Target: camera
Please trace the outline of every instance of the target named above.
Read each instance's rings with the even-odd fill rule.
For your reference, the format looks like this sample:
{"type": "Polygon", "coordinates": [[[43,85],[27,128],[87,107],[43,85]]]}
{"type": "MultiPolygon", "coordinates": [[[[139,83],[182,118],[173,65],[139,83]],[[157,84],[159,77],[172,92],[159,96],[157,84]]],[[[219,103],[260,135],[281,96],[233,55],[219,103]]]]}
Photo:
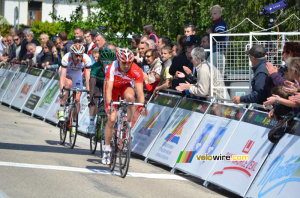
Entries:
{"type": "Polygon", "coordinates": [[[288,6],[288,4],[283,0],[281,1],[276,3],[265,7],[262,9],[263,10],[259,12],[259,16],[268,16],[272,13],[279,10],[284,8],[288,6]]]}

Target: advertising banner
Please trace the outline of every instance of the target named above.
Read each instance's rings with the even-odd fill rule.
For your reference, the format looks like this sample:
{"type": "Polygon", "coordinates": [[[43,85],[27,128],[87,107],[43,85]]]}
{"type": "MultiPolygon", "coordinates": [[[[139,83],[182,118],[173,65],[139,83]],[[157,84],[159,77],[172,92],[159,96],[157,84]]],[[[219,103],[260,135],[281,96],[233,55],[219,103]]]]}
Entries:
{"type": "Polygon", "coordinates": [[[10,66],[9,64],[5,64],[5,66],[4,64],[2,68],[1,66],[0,75],[0,84],[1,86],[4,80],[5,80],[6,76],[8,73],[10,66]]]}
{"type": "Polygon", "coordinates": [[[268,133],[270,129],[278,123],[278,121],[273,119],[271,121],[268,117],[268,113],[249,109],[236,129],[222,153],[222,155],[233,157],[232,160],[227,160],[217,161],[209,175],[207,181],[213,183],[231,191],[241,196],[244,196],[252,182],[268,155],[273,145],[268,139],[268,133]]]}
{"type": "Polygon", "coordinates": [[[207,114],[203,118],[189,142],[183,151],[181,157],[178,153],[175,169],[177,169],[202,179],[206,179],[208,177],[209,173],[216,162],[216,160],[212,160],[213,156],[219,156],[237,127],[239,122],[244,114],[246,110],[241,107],[230,106],[223,104],[217,104],[213,103],[209,109],[207,114]],[[202,156],[210,156],[212,157],[205,160],[201,159],[202,156]],[[187,160],[185,159],[190,152],[192,156],[187,160]]]}
{"type": "Polygon", "coordinates": [[[152,98],[150,102],[149,102],[147,107],[149,111],[148,117],[142,117],[138,120],[133,129],[132,132],[133,139],[131,144],[131,148],[133,152],[140,154],[146,157],[149,151],[157,137],[168,120],[174,109],[177,105],[180,100],[180,96],[165,94],[161,93],[152,98]]]}
{"type": "Polygon", "coordinates": [[[31,113],[32,113],[39,101],[48,88],[51,82],[54,75],[54,73],[53,71],[45,70],[42,75],[37,84],[34,86],[33,90],[25,104],[23,108],[23,110],[28,112],[31,113]]]}
{"type": "MultiPolygon", "coordinates": [[[[90,123],[89,111],[88,104],[89,103],[87,99],[87,93],[83,92],[85,93],[82,93],[80,103],[80,111],[78,116],[79,122],[79,126],[78,130],[83,133],[87,133],[87,129],[90,123]]],[[[85,86],[84,89],[86,89],[85,86]]]]}
{"type": "Polygon", "coordinates": [[[298,122],[294,128],[296,133],[295,135],[291,134],[285,134],[282,138],[273,149],[263,165],[254,181],[249,190],[246,197],[256,197],[260,198],[262,197],[271,198],[280,197],[284,198],[289,197],[299,197],[300,177],[300,123],[298,122]]]}
{"type": "Polygon", "coordinates": [[[17,71],[19,70],[19,66],[17,65],[13,65],[7,72],[7,74],[5,78],[0,87],[0,97],[1,99],[4,95],[6,91],[12,82],[15,76],[17,71]]]}
{"type": "Polygon", "coordinates": [[[162,131],[159,135],[156,141],[148,154],[148,158],[156,161],[171,167],[173,168],[180,153],[185,147],[188,142],[192,136],[195,130],[201,121],[204,114],[209,107],[210,103],[202,101],[198,101],[186,98],[183,98],[180,102],[178,106],[174,111],[162,131]]]}
{"type": "Polygon", "coordinates": [[[16,95],[16,96],[10,105],[17,108],[20,109],[24,106],[23,105],[27,100],[35,84],[43,70],[36,68],[30,68],[30,70],[28,74],[21,85],[21,88],[16,95]]]}
{"type": "Polygon", "coordinates": [[[20,89],[20,86],[25,78],[27,74],[27,70],[25,66],[21,66],[19,71],[16,75],[14,79],[10,85],[7,90],[4,94],[1,101],[4,103],[8,104],[10,105],[14,98],[14,97],[19,89],[20,89]]]}
{"type": "Polygon", "coordinates": [[[50,108],[50,107],[54,102],[56,97],[57,98],[59,94],[59,75],[55,73],[54,77],[46,91],[42,98],[37,105],[33,113],[33,115],[36,115],[41,117],[45,117],[46,115],[46,114],[50,108]]]}

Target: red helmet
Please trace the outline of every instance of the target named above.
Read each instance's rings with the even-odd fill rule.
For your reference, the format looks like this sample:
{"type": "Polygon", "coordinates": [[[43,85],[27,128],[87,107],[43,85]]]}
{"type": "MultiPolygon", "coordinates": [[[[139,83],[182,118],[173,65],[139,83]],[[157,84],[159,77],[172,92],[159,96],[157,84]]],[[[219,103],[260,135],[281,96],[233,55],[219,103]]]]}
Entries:
{"type": "Polygon", "coordinates": [[[120,48],[117,53],[117,60],[121,62],[124,62],[129,63],[133,62],[134,58],[134,55],[132,51],[127,48],[120,48]]]}

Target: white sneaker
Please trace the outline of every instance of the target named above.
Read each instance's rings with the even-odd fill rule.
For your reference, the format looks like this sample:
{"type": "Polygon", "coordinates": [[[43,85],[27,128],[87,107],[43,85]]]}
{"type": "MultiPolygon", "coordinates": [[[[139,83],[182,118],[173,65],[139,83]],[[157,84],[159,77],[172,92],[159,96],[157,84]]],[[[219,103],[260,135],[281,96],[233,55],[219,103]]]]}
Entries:
{"type": "Polygon", "coordinates": [[[59,110],[58,113],[58,117],[59,121],[65,121],[65,114],[64,110],[59,110]]]}
{"type": "Polygon", "coordinates": [[[90,134],[94,134],[95,132],[95,125],[89,125],[88,128],[88,133],[90,134]]]}
{"type": "Polygon", "coordinates": [[[111,161],[111,155],[110,157],[111,153],[111,149],[106,147],[105,145],[104,150],[104,152],[102,160],[102,164],[105,164],[109,165],[111,161]]]}

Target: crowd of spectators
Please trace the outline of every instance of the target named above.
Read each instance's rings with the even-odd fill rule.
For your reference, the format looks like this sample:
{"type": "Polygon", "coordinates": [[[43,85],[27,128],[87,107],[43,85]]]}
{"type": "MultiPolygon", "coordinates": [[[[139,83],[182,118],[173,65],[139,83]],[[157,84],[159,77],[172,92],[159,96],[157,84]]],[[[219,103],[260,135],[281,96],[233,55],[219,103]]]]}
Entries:
{"type": "MultiPolygon", "coordinates": [[[[177,90],[183,95],[193,98],[204,99],[208,96],[213,96],[225,99],[231,99],[226,89],[213,89],[211,94],[211,83],[218,87],[225,87],[224,83],[220,77],[224,76],[222,61],[218,63],[218,68],[214,65],[210,63],[210,55],[215,59],[217,52],[222,59],[226,50],[226,42],[229,38],[226,35],[228,28],[226,23],[222,18],[222,9],[218,4],[210,8],[212,23],[212,28],[208,30],[205,34],[199,37],[193,24],[185,24],[183,28],[183,35],[178,35],[176,42],[172,42],[170,38],[166,36],[157,36],[153,24],[148,23],[143,26],[144,35],[134,35],[132,38],[131,48],[135,56],[134,62],[142,69],[143,73],[145,89],[148,97],[162,90],[169,89],[177,90]],[[217,39],[224,42],[223,46],[216,50],[215,42],[211,45],[213,46],[212,55],[206,50],[210,48],[210,33],[219,33],[224,34],[217,39]]],[[[266,49],[261,45],[256,45],[244,53],[249,56],[254,76],[251,82],[252,91],[247,95],[243,95],[231,96],[232,102],[236,104],[243,103],[256,103],[274,107],[270,112],[270,117],[278,117],[283,115],[290,111],[297,112],[300,105],[300,95],[298,92],[300,89],[300,58],[300,44],[297,42],[286,42],[282,54],[286,65],[279,68],[272,65],[267,59],[266,49]]],[[[70,46],[74,43],[79,43],[84,44],[86,52],[91,58],[92,64],[96,64],[100,61],[97,55],[101,49],[108,48],[114,51],[118,50],[119,47],[105,40],[105,35],[98,30],[84,30],[79,27],[74,29],[75,38],[72,40],[68,40],[68,33],[64,31],[58,33],[55,37],[50,39],[48,35],[44,33],[40,35],[40,39],[41,43],[35,38],[33,33],[30,29],[20,30],[11,29],[9,36],[5,37],[0,36],[0,61],[4,62],[24,64],[29,67],[33,67],[57,70],[61,64],[62,56],[70,51],[70,46]]]]}

